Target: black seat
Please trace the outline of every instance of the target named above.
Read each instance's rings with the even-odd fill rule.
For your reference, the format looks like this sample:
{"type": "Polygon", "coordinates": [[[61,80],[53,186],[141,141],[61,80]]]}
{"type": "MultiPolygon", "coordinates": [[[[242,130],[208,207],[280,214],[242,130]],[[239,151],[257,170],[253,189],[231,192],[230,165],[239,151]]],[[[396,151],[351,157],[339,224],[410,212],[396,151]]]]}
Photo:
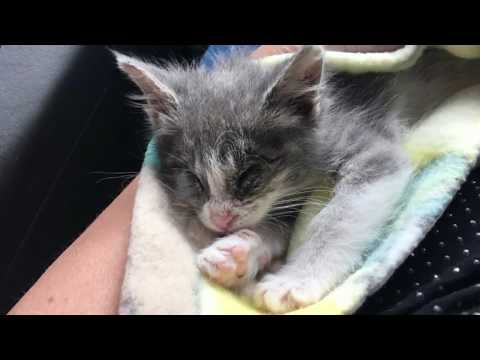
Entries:
{"type": "MultiPolygon", "coordinates": [[[[116,68],[113,57],[104,46],[57,45],[53,46],[11,46],[0,47],[0,222],[2,226],[2,241],[0,247],[0,312],[5,313],[37,279],[50,264],[120,192],[125,181],[121,179],[104,179],[114,177],[117,172],[136,171],[140,168],[148,135],[142,113],[128,105],[125,95],[133,90],[133,86],[116,68]]],[[[117,50],[145,57],[192,60],[200,56],[205,48],[192,46],[167,47],[163,46],[127,46],[111,46],[117,50]]]]}

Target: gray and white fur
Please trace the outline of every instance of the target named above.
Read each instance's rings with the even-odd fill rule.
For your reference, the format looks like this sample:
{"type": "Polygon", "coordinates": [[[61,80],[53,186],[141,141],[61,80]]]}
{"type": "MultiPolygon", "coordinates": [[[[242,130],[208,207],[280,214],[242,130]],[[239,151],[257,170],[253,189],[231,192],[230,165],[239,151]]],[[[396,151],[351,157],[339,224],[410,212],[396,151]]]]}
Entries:
{"type": "Polygon", "coordinates": [[[398,73],[369,74],[352,74],[333,72],[323,63],[321,46],[305,46],[293,56],[275,64],[254,60],[241,53],[219,58],[213,70],[197,66],[157,65],[116,53],[119,66],[142,90],[143,105],[152,127],[160,161],[157,171],[158,181],[168,194],[172,216],[198,253],[198,266],[203,273],[219,283],[246,293],[258,306],[274,313],[284,313],[316,302],[354,270],[374,234],[387,222],[413,171],[401,144],[408,130],[445,98],[466,86],[480,83],[480,62],[457,59],[439,50],[428,50],[414,67],[398,73]],[[320,175],[329,175],[336,183],[333,197],[308,226],[306,242],[285,259],[292,227],[320,175]]]}

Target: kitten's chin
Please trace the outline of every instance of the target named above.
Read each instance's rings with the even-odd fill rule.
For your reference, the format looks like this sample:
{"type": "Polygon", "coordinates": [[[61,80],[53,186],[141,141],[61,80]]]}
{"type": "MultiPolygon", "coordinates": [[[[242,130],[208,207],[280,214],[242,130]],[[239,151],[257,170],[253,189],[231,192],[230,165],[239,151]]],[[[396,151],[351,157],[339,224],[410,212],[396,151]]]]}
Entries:
{"type": "Polygon", "coordinates": [[[218,228],[211,224],[208,224],[204,222],[201,223],[209,230],[219,235],[220,236],[224,236],[229,235],[243,228],[245,227],[233,226],[232,226],[227,229],[222,229],[218,228]]]}
{"type": "Polygon", "coordinates": [[[200,222],[209,230],[219,235],[220,236],[225,236],[236,232],[243,229],[249,228],[253,228],[262,222],[260,221],[262,220],[257,221],[240,219],[237,223],[232,224],[228,229],[221,229],[217,227],[213,224],[205,221],[204,222],[202,218],[199,218],[200,222]]]}
{"type": "Polygon", "coordinates": [[[234,229],[233,231],[233,227],[228,229],[221,229],[217,227],[213,224],[209,222],[204,220],[200,215],[199,218],[198,218],[201,224],[210,231],[211,231],[216,234],[221,235],[227,235],[235,231],[234,229]]]}
{"type": "Polygon", "coordinates": [[[243,229],[253,229],[265,221],[271,208],[271,203],[274,201],[264,201],[260,202],[257,202],[248,206],[234,208],[232,212],[235,218],[229,223],[227,227],[220,227],[211,220],[211,215],[206,205],[197,215],[200,221],[207,229],[217,234],[227,235],[243,229]]]}

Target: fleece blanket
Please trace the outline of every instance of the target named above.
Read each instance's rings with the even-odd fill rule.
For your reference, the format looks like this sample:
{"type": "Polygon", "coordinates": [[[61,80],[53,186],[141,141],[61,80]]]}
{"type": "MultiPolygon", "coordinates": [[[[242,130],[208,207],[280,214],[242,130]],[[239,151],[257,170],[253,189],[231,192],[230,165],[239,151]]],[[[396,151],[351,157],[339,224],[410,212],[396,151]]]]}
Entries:
{"type": "MultiPolygon", "coordinates": [[[[414,129],[407,138],[404,145],[417,170],[395,211],[395,220],[386,226],[357,266],[355,271],[318,303],[289,314],[352,314],[361,306],[365,299],[381,287],[421,241],[446,208],[476,162],[480,149],[480,85],[462,91],[448,99],[414,129]]],[[[262,314],[257,310],[228,290],[211,283],[198,272],[195,265],[195,256],[181,232],[169,218],[167,197],[155,180],[155,164],[159,161],[154,150],[155,143],[151,142],[148,147],[140,176],[133,214],[127,264],[122,291],[119,314],[262,314]]],[[[325,61],[327,65],[349,72],[388,71],[398,71],[414,64],[428,46],[406,45],[372,45],[354,46],[334,45],[325,47],[325,61]]],[[[303,242],[302,236],[308,220],[320,211],[321,207],[309,207],[297,222],[290,251],[303,242]]],[[[443,49],[459,57],[470,58],[480,57],[480,45],[457,46],[441,45],[443,49]]],[[[276,55],[261,61],[277,61],[278,57],[287,55],[276,55]]],[[[324,192],[312,195],[326,197],[324,192]]]]}

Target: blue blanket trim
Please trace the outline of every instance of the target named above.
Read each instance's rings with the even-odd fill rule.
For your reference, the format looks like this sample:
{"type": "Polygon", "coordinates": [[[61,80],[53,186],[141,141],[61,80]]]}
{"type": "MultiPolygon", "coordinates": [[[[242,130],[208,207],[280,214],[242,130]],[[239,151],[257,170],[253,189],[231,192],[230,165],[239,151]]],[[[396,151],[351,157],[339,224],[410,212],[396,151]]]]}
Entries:
{"type": "Polygon", "coordinates": [[[159,166],[160,162],[160,160],[158,156],[158,151],[157,153],[156,148],[155,139],[152,139],[149,143],[146,150],[145,155],[144,161],[144,165],[147,165],[151,167],[155,167],[159,166]]]}
{"type": "Polygon", "coordinates": [[[202,58],[201,65],[209,69],[213,67],[215,58],[218,54],[227,53],[235,49],[243,49],[247,51],[252,52],[256,50],[260,45],[210,45],[205,53],[202,58]]]}

